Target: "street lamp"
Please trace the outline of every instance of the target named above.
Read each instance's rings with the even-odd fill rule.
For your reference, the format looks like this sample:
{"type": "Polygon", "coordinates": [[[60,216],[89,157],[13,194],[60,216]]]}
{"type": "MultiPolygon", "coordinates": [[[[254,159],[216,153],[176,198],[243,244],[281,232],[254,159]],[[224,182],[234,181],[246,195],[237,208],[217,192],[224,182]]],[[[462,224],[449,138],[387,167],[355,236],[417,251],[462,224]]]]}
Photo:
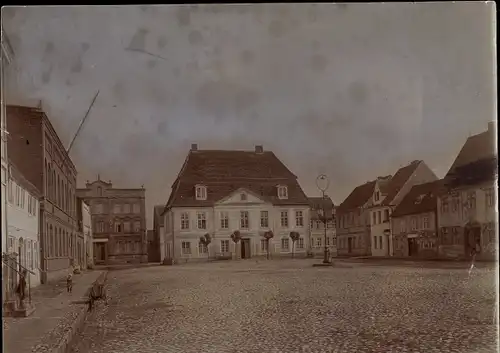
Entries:
{"type": "Polygon", "coordinates": [[[329,181],[326,175],[322,174],[317,177],[316,182],[317,187],[322,193],[322,197],[323,201],[322,204],[322,208],[318,212],[324,224],[324,255],[323,264],[329,264],[330,262],[328,255],[327,238],[327,223],[328,221],[326,211],[325,209],[326,199],[325,191],[327,190],[329,185],[329,181]]]}

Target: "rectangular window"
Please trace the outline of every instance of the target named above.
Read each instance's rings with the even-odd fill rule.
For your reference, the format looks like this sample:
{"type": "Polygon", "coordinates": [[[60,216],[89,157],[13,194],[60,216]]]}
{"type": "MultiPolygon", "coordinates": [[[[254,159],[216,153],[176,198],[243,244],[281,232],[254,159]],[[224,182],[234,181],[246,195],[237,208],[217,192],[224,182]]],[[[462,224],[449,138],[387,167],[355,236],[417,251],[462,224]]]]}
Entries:
{"type": "Polygon", "coordinates": [[[263,239],[261,239],[261,251],[263,252],[267,252],[267,248],[268,244],[267,240],[263,239]]]}
{"type": "Polygon", "coordinates": [[[130,222],[129,221],[125,221],[123,224],[123,226],[124,232],[129,233],[131,230],[130,222]]]}
{"type": "Polygon", "coordinates": [[[269,215],[268,211],[261,211],[260,214],[260,227],[265,228],[269,227],[269,215]]]}
{"type": "Polygon", "coordinates": [[[134,232],[140,232],[141,230],[141,221],[135,221],[134,224],[134,232]]]}
{"type": "Polygon", "coordinates": [[[128,214],[132,213],[130,211],[131,207],[130,209],[130,204],[126,203],[123,206],[123,212],[124,214],[128,214]]]}
{"type": "Polygon", "coordinates": [[[426,216],[424,216],[422,220],[422,228],[425,229],[429,229],[429,218],[426,216]]]}
{"type": "Polygon", "coordinates": [[[249,215],[248,211],[241,211],[240,214],[240,228],[243,229],[248,229],[249,227],[249,215]]]}
{"type": "Polygon", "coordinates": [[[228,229],[229,227],[229,221],[228,212],[222,212],[220,213],[221,221],[221,229],[228,229]]]}
{"type": "Polygon", "coordinates": [[[417,221],[416,217],[413,217],[411,220],[411,230],[416,230],[417,228],[417,221]]]}
{"type": "Polygon", "coordinates": [[[221,240],[221,252],[224,253],[228,253],[229,251],[229,240],[221,240]]]}
{"type": "Polygon", "coordinates": [[[120,214],[122,213],[122,209],[121,204],[118,204],[118,203],[114,205],[114,213],[116,214],[120,214]]]}
{"type": "Polygon", "coordinates": [[[284,228],[288,227],[288,211],[281,211],[281,218],[280,216],[281,222],[281,227],[285,227],[284,228]]]}
{"type": "Polygon", "coordinates": [[[301,211],[296,211],[295,214],[296,222],[296,226],[299,227],[303,227],[303,220],[304,222],[303,216],[303,212],[301,211]]]}
{"type": "Polygon", "coordinates": [[[289,239],[287,238],[282,238],[281,241],[281,249],[285,251],[288,251],[289,249],[289,239]]]}
{"type": "Polygon", "coordinates": [[[442,213],[448,213],[449,209],[448,197],[443,197],[441,203],[441,209],[442,213]]]}
{"type": "Polygon", "coordinates": [[[181,215],[181,228],[182,230],[186,230],[189,229],[189,214],[187,212],[183,212],[181,215]]]}
{"type": "Polygon", "coordinates": [[[182,247],[182,254],[185,255],[190,255],[191,253],[191,244],[192,243],[183,241],[181,245],[182,247]]]}
{"type": "Polygon", "coordinates": [[[377,214],[377,224],[380,224],[381,222],[381,211],[378,211],[377,214]]]}
{"type": "Polygon", "coordinates": [[[376,212],[373,212],[372,215],[372,221],[373,225],[376,225],[377,224],[376,219],[376,212]]]}
{"type": "Polygon", "coordinates": [[[207,228],[206,219],[206,213],[204,212],[198,212],[197,215],[197,225],[198,229],[205,229],[207,228]]]}
{"type": "Polygon", "coordinates": [[[388,222],[389,220],[389,210],[387,209],[385,210],[384,211],[384,222],[388,222]]]}
{"type": "Polygon", "coordinates": [[[97,224],[97,232],[102,233],[104,232],[104,222],[102,221],[98,221],[97,224]]]}
{"type": "Polygon", "coordinates": [[[120,221],[116,221],[115,224],[115,232],[118,233],[122,232],[122,225],[120,221]]]}
{"type": "Polygon", "coordinates": [[[316,238],[316,247],[321,248],[322,246],[322,239],[320,238],[316,238]]]}
{"type": "Polygon", "coordinates": [[[304,249],[304,238],[300,237],[298,240],[297,244],[297,248],[300,249],[304,249]]]}
{"type": "Polygon", "coordinates": [[[134,203],[133,206],[133,213],[136,214],[140,214],[141,212],[141,205],[138,203],[134,203]]]}
{"type": "Polygon", "coordinates": [[[209,253],[208,252],[208,248],[206,244],[200,243],[198,245],[198,250],[200,255],[205,254],[209,253]]]}
{"type": "Polygon", "coordinates": [[[486,206],[489,207],[493,207],[494,205],[494,192],[492,188],[490,188],[486,190],[485,194],[486,202],[486,206]]]}
{"type": "Polygon", "coordinates": [[[468,192],[467,193],[467,200],[468,208],[471,209],[475,209],[476,207],[476,192],[474,191],[470,191],[468,192]]]}
{"type": "Polygon", "coordinates": [[[14,191],[14,186],[11,180],[9,180],[8,185],[8,201],[11,203],[13,203],[14,199],[14,194],[13,189],[14,191]]]}
{"type": "Polygon", "coordinates": [[[457,212],[459,207],[459,204],[460,202],[458,197],[453,197],[451,201],[451,208],[453,213],[457,212]]]}
{"type": "Polygon", "coordinates": [[[377,236],[373,236],[374,248],[374,249],[378,249],[377,242],[377,236]]]}

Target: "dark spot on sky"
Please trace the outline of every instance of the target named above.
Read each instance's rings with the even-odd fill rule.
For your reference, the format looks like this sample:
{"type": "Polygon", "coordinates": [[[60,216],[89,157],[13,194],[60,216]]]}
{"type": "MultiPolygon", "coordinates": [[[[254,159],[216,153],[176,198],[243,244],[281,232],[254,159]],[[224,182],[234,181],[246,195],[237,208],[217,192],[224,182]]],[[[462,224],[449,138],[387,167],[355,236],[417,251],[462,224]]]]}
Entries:
{"type": "Polygon", "coordinates": [[[320,72],[318,73],[324,72],[328,64],[328,62],[327,58],[323,55],[319,54],[315,54],[311,59],[311,67],[314,72],[320,72]]]}
{"type": "Polygon", "coordinates": [[[134,35],[128,47],[128,49],[141,51],[145,50],[146,44],[146,37],[149,32],[149,30],[145,28],[139,28],[134,35]]]}
{"type": "Polygon", "coordinates": [[[47,54],[51,54],[54,50],[54,46],[53,42],[50,41],[46,43],[45,49],[45,53],[47,54]]]}
{"type": "Polygon", "coordinates": [[[176,14],[178,25],[182,27],[189,26],[191,22],[190,9],[187,7],[183,6],[179,8],[178,9],[176,14]]]}
{"type": "Polygon", "coordinates": [[[202,43],[203,41],[203,37],[201,32],[197,30],[194,30],[190,32],[188,36],[188,40],[191,45],[198,45],[202,43]]]}
{"type": "Polygon", "coordinates": [[[268,27],[268,31],[271,36],[275,37],[279,37],[283,35],[285,31],[285,27],[283,22],[281,21],[273,20],[269,25],[268,27]]]}
{"type": "Polygon", "coordinates": [[[49,83],[50,81],[53,67],[51,65],[48,70],[45,71],[42,75],[42,83],[45,84],[49,83]]]}
{"type": "Polygon", "coordinates": [[[314,23],[317,21],[318,17],[318,7],[315,5],[317,4],[313,4],[309,7],[307,15],[308,19],[309,22],[314,23]]]}
{"type": "Polygon", "coordinates": [[[78,73],[82,71],[83,65],[82,61],[80,57],[78,57],[78,58],[74,64],[72,65],[71,70],[72,73],[78,73]]]}
{"type": "Polygon", "coordinates": [[[150,6],[144,5],[140,6],[139,5],[140,10],[144,12],[148,11],[149,7],[150,6]]]}
{"type": "Polygon", "coordinates": [[[359,81],[355,81],[350,85],[349,90],[349,95],[352,100],[356,103],[360,104],[365,103],[368,97],[368,92],[366,87],[363,83],[359,81]]]}
{"type": "Polygon", "coordinates": [[[151,69],[155,67],[157,62],[155,61],[157,60],[149,60],[147,64],[147,66],[150,70],[151,69]]]}
{"type": "Polygon", "coordinates": [[[255,58],[253,52],[249,50],[243,50],[240,55],[242,63],[246,65],[249,65],[253,63],[255,58]]]}
{"type": "Polygon", "coordinates": [[[160,36],[158,40],[157,44],[160,49],[162,49],[166,46],[167,42],[167,40],[165,36],[160,36]]]}
{"type": "Polygon", "coordinates": [[[158,132],[160,135],[164,135],[166,133],[167,129],[167,122],[165,121],[160,121],[162,122],[158,123],[157,128],[158,132]]]}
{"type": "Polygon", "coordinates": [[[84,42],[84,43],[81,44],[82,51],[85,52],[89,49],[90,46],[89,43],[84,42]]]}
{"type": "Polygon", "coordinates": [[[67,86],[71,86],[72,85],[72,81],[68,78],[69,79],[66,79],[65,83],[67,86]]]}

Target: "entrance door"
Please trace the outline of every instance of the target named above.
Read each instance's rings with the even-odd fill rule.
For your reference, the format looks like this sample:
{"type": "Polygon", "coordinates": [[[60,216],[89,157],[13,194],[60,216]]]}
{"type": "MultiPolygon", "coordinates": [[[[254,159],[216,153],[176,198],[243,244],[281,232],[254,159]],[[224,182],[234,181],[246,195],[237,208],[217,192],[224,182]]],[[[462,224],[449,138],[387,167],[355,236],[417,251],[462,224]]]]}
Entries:
{"type": "Polygon", "coordinates": [[[241,259],[251,258],[250,249],[250,239],[242,239],[241,242],[240,247],[241,245],[241,259]]]}
{"type": "Polygon", "coordinates": [[[351,253],[352,251],[352,238],[350,237],[348,237],[348,253],[351,253]]]}
{"type": "Polygon", "coordinates": [[[481,226],[477,226],[473,225],[475,226],[466,227],[465,230],[465,234],[464,238],[465,242],[465,255],[467,256],[471,256],[472,252],[472,250],[477,248],[480,252],[481,238],[481,226]]]}
{"type": "Polygon", "coordinates": [[[106,260],[106,243],[95,243],[95,255],[94,253],[96,263],[104,263],[106,260]]]}
{"type": "Polygon", "coordinates": [[[418,253],[418,245],[415,238],[409,238],[408,241],[408,256],[416,256],[418,253]]]}

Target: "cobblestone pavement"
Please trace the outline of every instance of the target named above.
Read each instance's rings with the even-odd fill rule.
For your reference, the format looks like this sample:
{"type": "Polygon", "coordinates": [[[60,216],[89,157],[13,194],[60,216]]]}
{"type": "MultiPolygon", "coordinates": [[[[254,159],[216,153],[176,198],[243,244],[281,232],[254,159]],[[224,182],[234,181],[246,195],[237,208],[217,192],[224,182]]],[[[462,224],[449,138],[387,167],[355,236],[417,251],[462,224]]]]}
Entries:
{"type": "Polygon", "coordinates": [[[254,352],[258,353],[293,352],[496,352],[497,327],[494,322],[496,272],[491,269],[477,269],[470,278],[465,270],[397,267],[376,267],[359,264],[340,265],[332,268],[313,268],[311,260],[254,261],[243,260],[216,263],[194,264],[115,271],[108,274],[110,300],[109,305],[100,304],[95,312],[90,316],[71,352],[119,353],[200,352],[254,352]]]}

